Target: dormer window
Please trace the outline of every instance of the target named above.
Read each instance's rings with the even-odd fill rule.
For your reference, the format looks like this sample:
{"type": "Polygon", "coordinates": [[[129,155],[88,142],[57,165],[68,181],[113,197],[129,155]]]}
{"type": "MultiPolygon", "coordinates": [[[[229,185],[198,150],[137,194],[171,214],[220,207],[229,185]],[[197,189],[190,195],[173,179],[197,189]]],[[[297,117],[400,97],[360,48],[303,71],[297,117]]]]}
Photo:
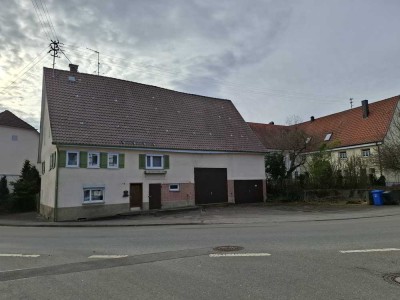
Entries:
{"type": "Polygon", "coordinates": [[[306,144],[310,143],[311,139],[311,137],[307,137],[305,144],[306,142],[306,144]]]}
{"type": "Polygon", "coordinates": [[[324,141],[329,141],[331,139],[332,135],[332,133],[328,133],[328,135],[327,133],[324,139],[324,141]]]}

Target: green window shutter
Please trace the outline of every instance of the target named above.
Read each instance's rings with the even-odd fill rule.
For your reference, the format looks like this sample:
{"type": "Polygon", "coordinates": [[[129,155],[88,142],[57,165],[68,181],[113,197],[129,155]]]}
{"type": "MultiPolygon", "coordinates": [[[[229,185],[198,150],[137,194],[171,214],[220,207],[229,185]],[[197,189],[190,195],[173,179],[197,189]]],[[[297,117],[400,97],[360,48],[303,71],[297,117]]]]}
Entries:
{"type": "Polygon", "coordinates": [[[119,153],[119,168],[124,168],[125,164],[125,154],[121,153],[120,155],[119,153]]]}
{"type": "Polygon", "coordinates": [[[164,158],[164,169],[169,169],[170,167],[169,155],[165,155],[163,156],[164,158]]]}
{"type": "Polygon", "coordinates": [[[144,154],[139,154],[139,169],[145,169],[146,167],[146,155],[144,154]]]}
{"type": "Polygon", "coordinates": [[[80,154],[79,160],[79,164],[80,168],[87,168],[87,164],[88,154],[89,153],[81,151],[80,154]]]}
{"type": "Polygon", "coordinates": [[[107,168],[108,164],[108,154],[106,153],[100,153],[100,168],[107,168]]]}
{"type": "Polygon", "coordinates": [[[58,165],[60,167],[65,167],[66,165],[66,151],[61,150],[60,152],[59,150],[58,165]]]}

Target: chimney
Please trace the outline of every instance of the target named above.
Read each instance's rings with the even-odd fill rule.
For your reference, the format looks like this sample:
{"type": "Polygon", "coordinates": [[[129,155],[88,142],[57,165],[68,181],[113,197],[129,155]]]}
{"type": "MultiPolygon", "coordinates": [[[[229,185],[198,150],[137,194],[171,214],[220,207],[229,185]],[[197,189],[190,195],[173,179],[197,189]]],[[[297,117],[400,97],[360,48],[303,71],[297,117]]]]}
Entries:
{"type": "Polygon", "coordinates": [[[274,125],[274,122],[272,121],[268,123],[271,125],[274,125]]]}
{"type": "Polygon", "coordinates": [[[69,64],[70,72],[74,72],[77,73],[78,71],[78,65],[73,64],[69,64]]]}
{"type": "Polygon", "coordinates": [[[369,111],[368,100],[362,100],[362,109],[363,117],[364,119],[368,117],[369,115],[369,111]]]}
{"type": "Polygon", "coordinates": [[[313,122],[315,120],[314,116],[311,116],[310,121],[313,122]]]}

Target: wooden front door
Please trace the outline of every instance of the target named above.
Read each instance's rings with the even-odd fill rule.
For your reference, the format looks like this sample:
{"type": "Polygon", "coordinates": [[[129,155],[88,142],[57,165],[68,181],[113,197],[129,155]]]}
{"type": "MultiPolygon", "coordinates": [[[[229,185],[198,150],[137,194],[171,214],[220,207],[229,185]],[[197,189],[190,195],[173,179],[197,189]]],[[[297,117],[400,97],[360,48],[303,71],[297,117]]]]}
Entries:
{"type": "Polygon", "coordinates": [[[149,209],[161,209],[161,184],[149,184],[149,209]]]}
{"type": "Polygon", "coordinates": [[[195,200],[196,204],[206,204],[223,203],[228,201],[227,182],[227,168],[194,168],[195,190],[195,200]]]}
{"type": "Polygon", "coordinates": [[[130,207],[138,207],[142,208],[143,201],[142,184],[140,183],[132,183],[134,184],[130,184],[130,207]]]}

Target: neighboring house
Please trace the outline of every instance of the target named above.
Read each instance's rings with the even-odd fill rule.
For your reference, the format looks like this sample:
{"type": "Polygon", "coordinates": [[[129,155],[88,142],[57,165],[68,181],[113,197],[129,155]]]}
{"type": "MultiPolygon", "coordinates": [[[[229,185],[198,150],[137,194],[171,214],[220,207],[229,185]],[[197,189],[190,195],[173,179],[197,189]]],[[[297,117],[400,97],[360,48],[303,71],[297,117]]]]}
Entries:
{"type": "Polygon", "coordinates": [[[160,209],[204,204],[229,202],[234,203],[265,201],[264,147],[236,109],[231,101],[189,94],[118,79],[79,73],[76,65],[70,65],[70,71],[44,69],[40,140],[40,160],[42,164],[41,213],[48,218],[58,221],[112,215],[137,210],[160,209]]]}
{"type": "Polygon", "coordinates": [[[18,179],[25,160],[29,160],[32,165],[36,166],[38,152],[39,134],[36,129],[9,111],[6,110],[0,113],[0,177],[6,176],[9,183],[18,179]]]}
{"type": "MultiPolygon", "coordinates": [[[[373,174],[378,177],[384,175],[388,184],[395,182],[400,182],[399,174],[394,174],[387,172],[369,158],[373,155],[379,155],[379,149],[387,137],[388,133],[399,114],[400,106],[399,102],[400,96],[390,98],[369,104],[367,100],[362,100],[362,106],[358,107],[319,118],[311,117],[310,121],[288,126],[254,123],[249,123],[250,126],[257,135],[266,148],[270,150],[288,150],[283,148],[274,137],[285,131],[291,131],[296,130],[304,132],[307,137],[305,141],[311,145],[303,152],[307,154],[315,153],[322,144],[327,144],[333,160],[340,164],[346,161],[350,156],[357,156],[362,158],[365,165],[367,174],[373,174]]],[[[299,168],[298,173],[304,172],[304,168],[299,168]]]]}

